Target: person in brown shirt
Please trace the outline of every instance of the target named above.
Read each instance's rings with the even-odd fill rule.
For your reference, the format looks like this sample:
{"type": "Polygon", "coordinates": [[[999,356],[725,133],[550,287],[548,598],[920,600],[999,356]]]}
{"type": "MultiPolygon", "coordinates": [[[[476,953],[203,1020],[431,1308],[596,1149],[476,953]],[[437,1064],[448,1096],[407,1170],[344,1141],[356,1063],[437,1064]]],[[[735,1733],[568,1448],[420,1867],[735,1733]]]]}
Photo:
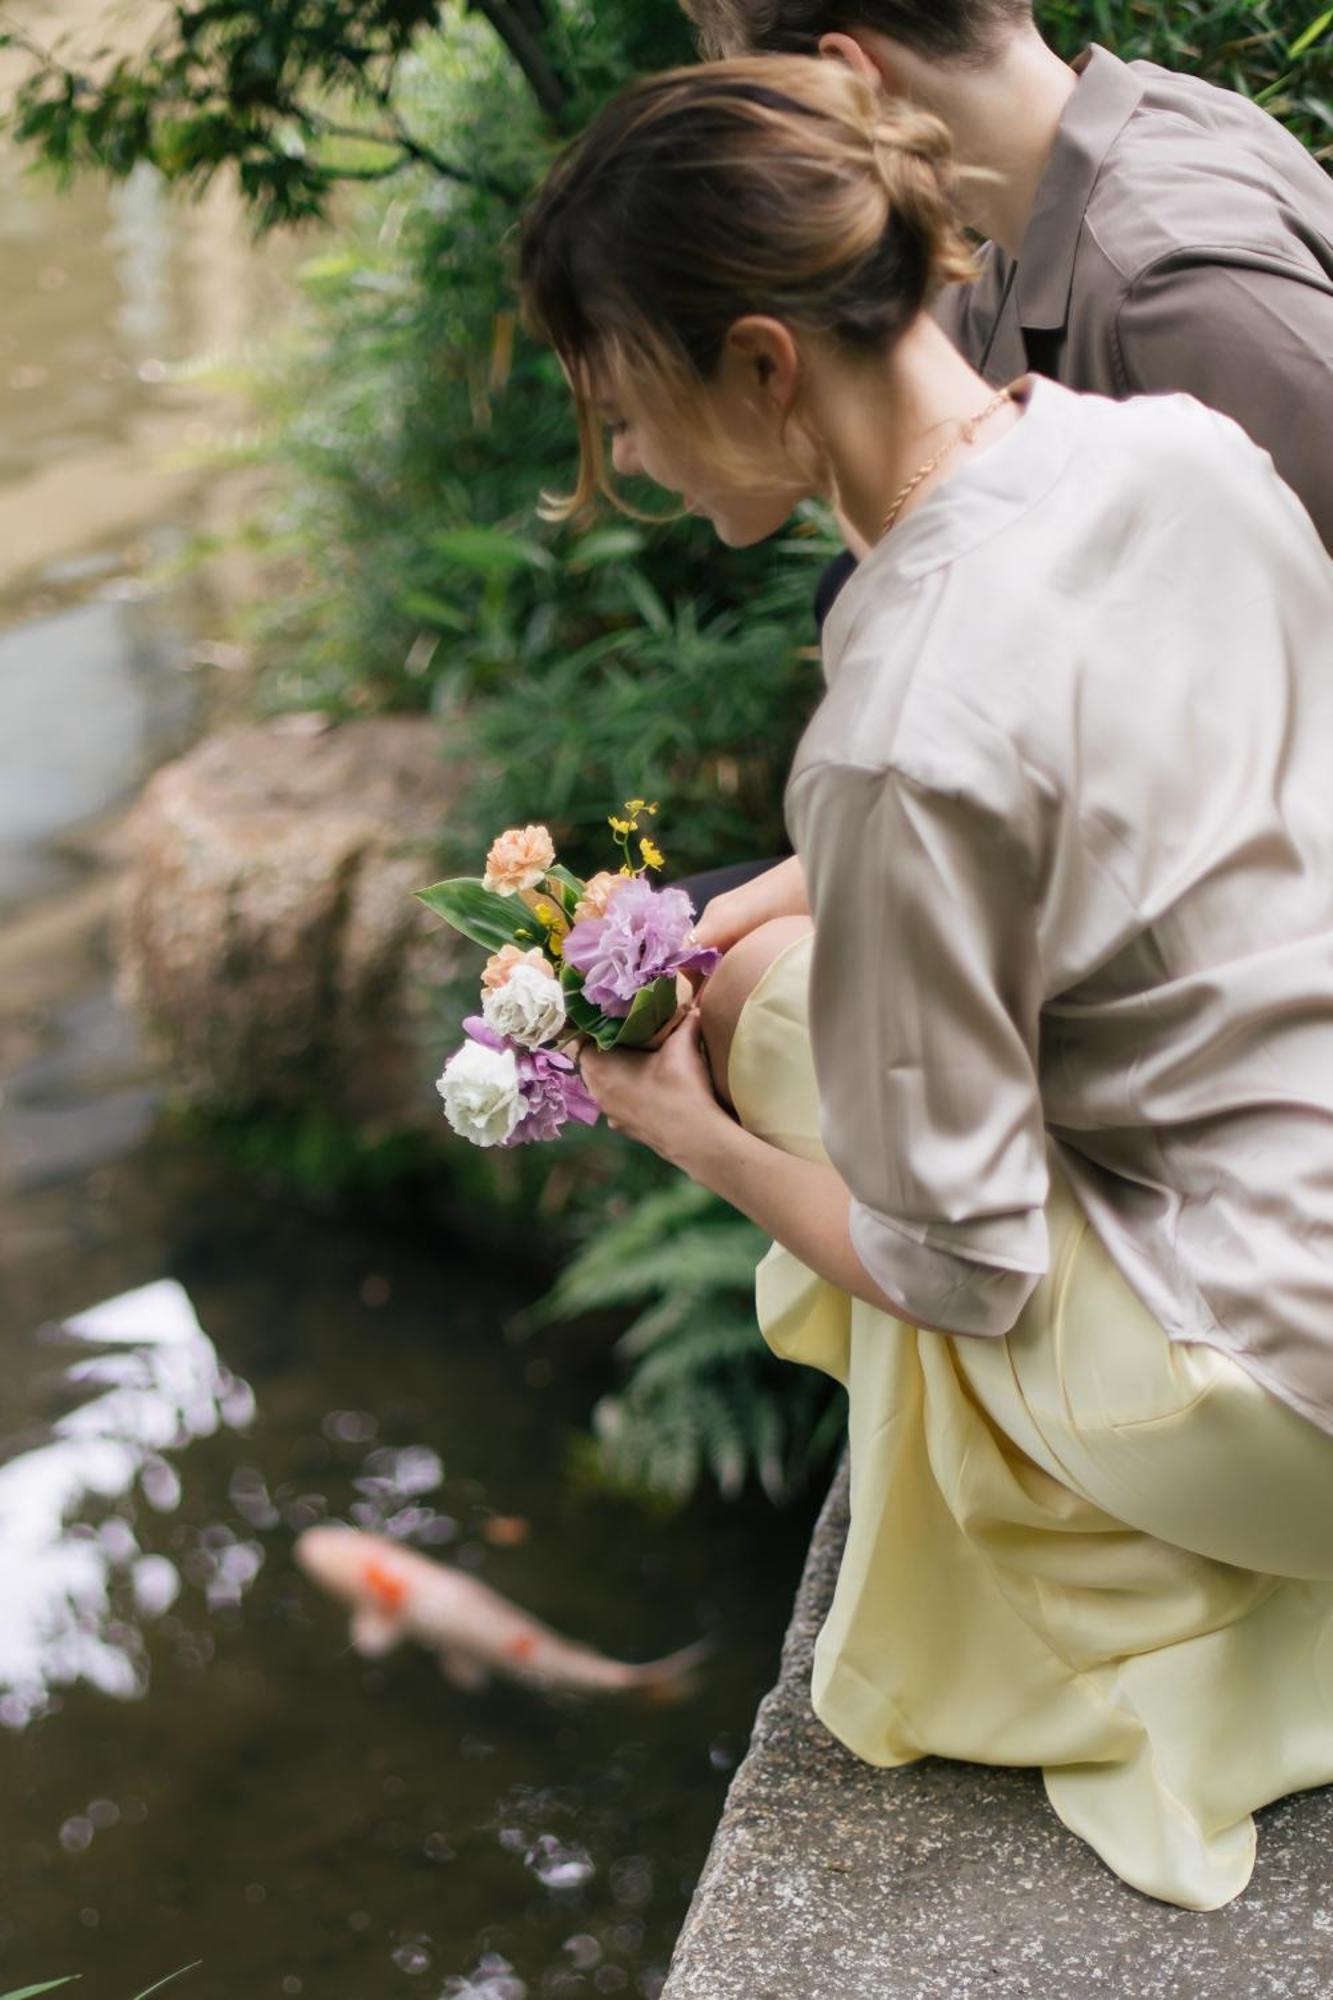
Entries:
{"type": "Polygon", "coordinates": [[[938,314],[969,362],[998,386],[1031,369],[1080,390],[1116,397],[1182,390],[1234,419],[1271,455],[1333,551],[1333,182],[1295,137],[1247,98],[1146,62],[1125,63],[1096,45],[1069,67],[1042,41],[1028,0],[688,0],[707,54],[785,51],[844,59],[883,87],[937,114],[949,128],[963,172],[958,195],[966,220],[987,242],[978,283],[950,288],[938,314]]]}
{"type": "MultiPolygon", "coordinates": [[[[878,86],[932,111],[949,128],[960,167],[959,199],[966,219],[984,241],[977,283],[949,287],[936,312],[970,364],[998,387],[1029,370],[1108,397],[1183,391],[1234,419],[1270,454],[1333,552],[1333,181],[1292,134],[1245,97],[1143,61],[1127,64],[1095,45],[1071,67],[1043,42],[1029,0],[683,0],[707,56],[792,52],[843,60],[878,86]]],[[[701,936],[723,949],[768,917],[787,915],[800,902],[793,865],[766,861],[712,870],[685,883],[703,917],[701,936]]],[[[815,598],[820,626],[858,558],[848,553],[825,572],[815,598]]]]}

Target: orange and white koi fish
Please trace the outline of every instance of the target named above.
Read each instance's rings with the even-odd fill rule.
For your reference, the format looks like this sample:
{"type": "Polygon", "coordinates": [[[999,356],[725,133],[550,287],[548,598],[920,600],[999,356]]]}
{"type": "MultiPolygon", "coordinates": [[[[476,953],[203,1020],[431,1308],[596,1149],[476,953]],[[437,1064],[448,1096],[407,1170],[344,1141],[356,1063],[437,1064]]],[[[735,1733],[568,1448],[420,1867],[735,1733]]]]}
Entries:
{"type": "Polygon", "coordinates": [[[351,1643],[364,1655],[379,1656],[409,1638],[436,1652],[445,1675],[457,1686],[475,1690],[495,1673],[537,1687],[578,1692],[637,1693],[649,1699],[674,1699],[690,1692],[694,1674],[709,1648],[705,1641],[662,1659],[638,1665],[617,1661],[557,1633],[475,1578],[388,1539],[341,1526],[314,1526],[298,1536],[293,1550],[297,1563],[313,1581],[351,1608],[351,1643]]]}

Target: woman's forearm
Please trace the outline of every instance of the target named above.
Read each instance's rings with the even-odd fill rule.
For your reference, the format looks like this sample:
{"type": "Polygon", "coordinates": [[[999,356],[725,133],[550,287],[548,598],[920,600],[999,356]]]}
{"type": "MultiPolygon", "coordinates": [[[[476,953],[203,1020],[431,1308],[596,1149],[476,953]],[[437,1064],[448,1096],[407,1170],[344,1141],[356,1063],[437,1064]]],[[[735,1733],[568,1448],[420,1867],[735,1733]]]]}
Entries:
{"type": "Polygon", "coordinates": [[[775,916],[810,915],[803,866],[799,856],[793,855],[769,871],[761,880],[767,884],[771,900],[770,913],[775,916]]]}
{"type": "Polygon", "coordinates": [[[726,951],[750,933],[771,920],[792,916],[809,916],[808,901],[803,869],[799,857],[792,856],[743,884],[714,898],[703,912],[696,928],[700,944],[726,951]]]}
{"type": "Polygon", "coordinates": [[[809,1268],[832,1285],[884,1311],[902,1317],[904,1309],[880,1289],[853,1248],[849,1227],[850,1195],[836,1169],[828,1163],[802,1160],[758,1139],[728,1117],[708,1118],[683,1157],[676,1162],[693,1178],[730,1203],[809,1268]]]}

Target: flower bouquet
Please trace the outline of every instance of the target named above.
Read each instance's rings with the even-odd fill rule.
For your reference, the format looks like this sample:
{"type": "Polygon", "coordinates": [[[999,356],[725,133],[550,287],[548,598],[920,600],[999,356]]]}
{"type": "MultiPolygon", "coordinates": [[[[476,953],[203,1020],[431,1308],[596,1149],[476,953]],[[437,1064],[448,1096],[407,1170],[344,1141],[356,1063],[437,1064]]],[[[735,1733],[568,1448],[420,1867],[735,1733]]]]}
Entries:
{"type": "Polygon", "coordinates": [[[699,947],[693,933],[694,908],[683,889],[654,887],[646,873],[664,862],[652,838],[640,832],[641,816],[658,810],[643,800],[632,800],[609,823],[622,865],[583,881],[558,864],[550,834],[542,825],[507,830],[490,847],[484,877],[449,879],[417,893],[430,909],[491,953],[482,975],[481,1013],[463,1021],[465,1042],[446,1064],[437,1084],[452,1129],[479,1146],[510,1146],[557,1137],[568,1121],[595,1124],[599,1111],[579,1076],[571,1048],[586,1037],[602,1049],[643,1047],[675,1013],[679,972],[711,973],[720,954],[699,947]]]}

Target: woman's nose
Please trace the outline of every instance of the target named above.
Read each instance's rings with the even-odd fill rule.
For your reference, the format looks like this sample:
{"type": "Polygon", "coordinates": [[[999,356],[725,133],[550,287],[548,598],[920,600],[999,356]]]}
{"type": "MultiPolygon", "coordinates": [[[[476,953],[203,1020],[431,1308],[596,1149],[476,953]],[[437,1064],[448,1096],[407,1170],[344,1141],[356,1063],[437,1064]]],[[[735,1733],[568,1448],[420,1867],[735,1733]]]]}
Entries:
{"type": "Polygon", "coordinates": [[[633,477],[641,474],[643,469],[636,444],[628,432],[618,432],[613,439],[612,460],[614,470],[620,477],[633,477]]]}

